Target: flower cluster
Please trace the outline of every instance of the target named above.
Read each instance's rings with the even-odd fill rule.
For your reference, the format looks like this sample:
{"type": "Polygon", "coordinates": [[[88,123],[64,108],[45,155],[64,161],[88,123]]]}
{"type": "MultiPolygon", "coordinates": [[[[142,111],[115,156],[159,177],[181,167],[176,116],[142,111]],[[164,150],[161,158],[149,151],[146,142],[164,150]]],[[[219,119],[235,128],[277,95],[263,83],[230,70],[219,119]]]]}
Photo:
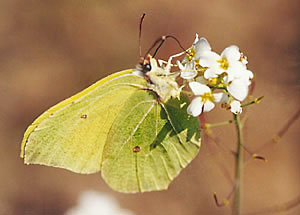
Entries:
{"type": "Polygon", "coordinates": [[[242,112],[241,102],[248,96],[248,88],[253,78],[253,73],[247,69],[246,64],[248,63],[246,57],[240,52],[238,47],[234,45],[227,47],[220,55],[213,51],[212,50],[210,45],[206,39],[202,37],[199,39],[196,33],[196,38],[191,48],[186,52],[188,52],[182,62],[177,61],[177,64],[180,70],[180,76],[187,81],[190,88],[194,96],[195,96],[187,110],[190,115],[197,116],[203,112],[207,112],[211,110],[215,107],[215,103],[219,103],[223,104],[230,109],[233,113],[237,114],[242,112]]]}

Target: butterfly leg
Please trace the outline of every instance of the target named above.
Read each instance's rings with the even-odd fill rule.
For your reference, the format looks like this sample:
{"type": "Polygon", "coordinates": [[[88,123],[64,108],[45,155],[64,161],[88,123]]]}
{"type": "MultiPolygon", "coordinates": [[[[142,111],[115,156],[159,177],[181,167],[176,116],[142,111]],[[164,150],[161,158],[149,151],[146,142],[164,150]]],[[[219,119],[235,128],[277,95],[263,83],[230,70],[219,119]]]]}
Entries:
{"type": "Polygon", "coordinates": [[[173,58],[178,57],[186,53],[186,51],[170,56],[168,60],[167,64],[165,68],[166,71],[170,72],[172,66],[174,66],[172,63],[173,58]]]}
{"type": "Polygon", "coordinates": [[[158,63],[160,67],[164,69],[165,65],[167,65],[168,62],[164,60],[158,59],[158,63]]]}
{"type": "Polygon", "coordinates": [[[154,89],[150,88],[139,88],[142,90],[146,90],[152,92],[156,97],[157,102],[160,103],[162,102],[160,101],[162,101],[160,96],[154,89]]]}

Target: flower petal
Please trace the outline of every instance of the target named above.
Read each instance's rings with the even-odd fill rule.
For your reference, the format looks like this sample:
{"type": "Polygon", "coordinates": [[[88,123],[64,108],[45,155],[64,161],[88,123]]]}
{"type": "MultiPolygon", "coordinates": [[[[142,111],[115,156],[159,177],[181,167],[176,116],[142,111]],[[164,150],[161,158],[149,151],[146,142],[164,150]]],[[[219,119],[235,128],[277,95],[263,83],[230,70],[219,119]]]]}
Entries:
{"type": "Polygon", "coordinates": [[[195,117],[200,115],[202,112],[203,103],[201,98],[199,97],[195,97],[190,104],[187,109],[187,113],[195,117]]]}
{"type": "Polygon", "coordinates": [[[220,73],[215,71],[219,71],[213,68],[208,68],[204,73],[204,78],[207,79],[214,78],[218,77],[217,73],[220,73]]]}
{"type": "Polygon", "coordinates": [[[248,70],[246,70],[246,71],[248,75],[249,79],[253,79],[254,76],[252,71],[248,70]]]}
{"type": "Polygon", "coordinates": [[[214,100],[214,102],[219,103],[227,103],[228,101],[228,95],[225,93],[215,93],[213,94],[214,100]]]}
{"type": "Polygon", "coordinates": [[[230,61],[229,64],[229,68],[232,70],[238,71],[242,70],[246,70],[245,66],[241,63],[243,62],[237,61],[230,61]]]}
{"type": "Polygon", "coordinates": [[[209,67],[218,66],[218,64],[217,60],[221,59],[221,58],[217,53],[210,51],[205,51],[200,53],[199,54],[200,60],[199,64],[204,67],[209,67]]]}
{"type": "Polygon", "coordinates": [[[248,63],[247,59],[243,58],[242,58],[241,62],[246,66],[247,63],[248,65],[248,63]]]}
{"type": "Polygon", "coordinates": [[[248,93],[248,85],[243,81],[233,80],[232,83],[227,86],[227,89],[230,94],[235,98],[240,101],[242,101],[247,97],[248,93]]]}
{"type": "Polygon", "coordinates": [[[249,79],[252,79],[253,75],[253,73],[249,70],[246,69],[241,62],[234,62],[236,63],[232,63],[230,67],[227,71],[228,76],[227,81],[230,82],[234,80],[242,80],[249,81],[249,79]]]}
{"type": "Polygon", "coordinates": [[[239,61],[241,56],[240,51],[239,53],[239,48],[237,46],[233,45],[230,46],[224,49],[222,53],[221,52],[221,56],[227,58],[228,61],[234,60],[235,61],[239,61]]]}
{"type": "Polygon", "coordinates": [[[193,43],[194,46],[199,40],[199,37],[197,32],[195,38],[195,39],[193,43]]]}
{"type": "Polygon", "coordinates": [[[205,93],[210,93],[211,91],[209,87],[205,85],[201,84],[197,82],[191,82],[190,81],[189,86],[194,94],[195,95],[203,95],[205,93]]]}
{"type": "Polygon", "coordinates": [[[212,110],[215,106],[216,105],[212,102],[208,100],[208,102],[207,100],[204,104],[204,110],[202,111],[207,112],[208,112],[212,110]]]}
{"type": "Polygon", "coordinates": [[[234,100],[230,105],[231,108],[230,109],[231,112],[235,114],[242,113],[242,109],[241,105],[239,101],[234,100]]]}
{"type": "Polygon", "coordinates": [[[181,78],[186,79],[192,79],[197,76],[197,71],[193,70],[189,70],[189,71],[187,70],[185,70],[180,73],[181,78]]]}
{"type": "Polygon", "coordinates": [[[201,37],[198,41],[194,40],[197,42],[194,42],[194,48],[196,53],[196,57],[197,59],[197,54],[203,52],[207,51],[211,51],[211,47],[209,43],[206,39],[207,38],[201,37]]]}
{"type": "Polygon", "coordinates": [[[208,84],[208,81],[202,76],[200,76],[196,78],[196,81],[201,84],[206,85],[208,84]]]}

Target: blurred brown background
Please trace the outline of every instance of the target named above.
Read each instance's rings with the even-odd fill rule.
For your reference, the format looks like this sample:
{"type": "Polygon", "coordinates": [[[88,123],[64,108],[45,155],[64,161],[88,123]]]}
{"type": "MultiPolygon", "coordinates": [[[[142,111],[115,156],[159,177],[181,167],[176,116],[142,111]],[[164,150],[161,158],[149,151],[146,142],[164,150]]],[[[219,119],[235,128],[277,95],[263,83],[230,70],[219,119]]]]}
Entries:
{"type": "MultiPolygon", "coordinates": [[[[212,142],[204,141],[199,155],[175,180],[167,191],[138,194],[123,194],[112,191],[102,180],[100,174],[88,175],[79,175],[65,170],[36,165],[25,166],[19,156],[21,139],[27,126],[40,114],[49,107],[83,89],[106,75],[128,68],[133,68],[138,61],[138,21],[143,11],[147,13],[143,26],[142,45],[144,52],[160,35],[169,34],[176,36],[185,47],[189,47],[193,41],[196,32],[208,38],[214,50],[220,52],[229,45],[236,44],[248,56],[249,62],[248,66],[256,75],[256,85],[254,96],[265,96],[261,104],[250,107],[246,129],[246,146],[254,151],[273,136],[299,108],[300,54],[300,1],[292,0],[281,1],[277,0],[225,1],[218,0],[204,1],[191,0],[176,2],[168,0],[152,1],[65,0],[40,1],[36,0],[0,0],[0,7],[0,151],[0,214],[53,215],[63,214],[67,208],[75,205],[80,191],[91,189],[111,194],[119,200],[123,208],[128,208],[136,214],[189,214],[230,214],[230,208],[217,208],[212,197],[212,192],[216,191],[220,199],[225,198],[232,188],[232,184],[223,174],[221,163],[233,174],[234,161],[232,155],[225,149],[217,147],[212,142]]],[[[280,143],[267,148],[262,152],[269,162],[251,161],[244,168],[244,203],[243,210],[245,214],[275,206],[294,199],[300,195],[300,157],[299,134],[300,124],[298,120],[288,131],[280,143]]],[[[235,150],[236,139],[233,125],[214,129],[214,135],[220,138],[221,145],[235,150]]],[[[173,41],[167,41],[156,57],[166,59],[170,55],[181,51],[173,41]]],[[[206,115],[209,122],[217,122],[230,119],[231,115],[224,111],[216,109],[206,115]]],[[[300,214],[300,205],[286,212],[277,214],[300,214]]]]}

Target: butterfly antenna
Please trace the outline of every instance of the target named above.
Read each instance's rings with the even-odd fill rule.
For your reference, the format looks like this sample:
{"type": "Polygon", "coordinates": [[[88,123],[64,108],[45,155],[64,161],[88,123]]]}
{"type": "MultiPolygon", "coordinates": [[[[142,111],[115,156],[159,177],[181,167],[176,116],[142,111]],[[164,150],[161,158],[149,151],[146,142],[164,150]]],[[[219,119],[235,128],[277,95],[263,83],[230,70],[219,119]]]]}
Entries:
{"type": "Polygon", "coordinates": [[[147,13],[143,13],[140,19],[139,26],[139,54],[141,58],[142,54],[141,45],[141,40],[142,26],[143,21],[146,14],[147,13]]]}
{"type": "Polygon", "coordinates": [[[158,44],[159,44],[156,49],[153,55],[154,58],[160,48],[163,44],[168,38],[171,38],[175,40],[182,50],[188,54],[188,53],[185,48],[181,45],[180,41],[175,37],[171,35],[165,35],[167,36],[163,36],[157,39],[149,49],[146,53],[145,56],[145,58],[147,54],[150,53],[151,50],[158,44]]]}

